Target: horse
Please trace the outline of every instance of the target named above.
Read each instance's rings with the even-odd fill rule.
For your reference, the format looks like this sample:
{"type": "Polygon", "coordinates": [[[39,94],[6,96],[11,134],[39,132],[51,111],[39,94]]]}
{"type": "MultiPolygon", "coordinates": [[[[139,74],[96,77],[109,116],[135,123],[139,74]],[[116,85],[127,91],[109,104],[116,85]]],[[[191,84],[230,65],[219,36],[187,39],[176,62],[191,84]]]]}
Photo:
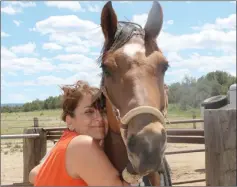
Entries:
{"type": "Polygon", "coordinates": [[[136,183],[139,179],[143,178],[146,185],[158,186],[163,185],[171,186],[170,171],[169,166],[165,157],[165,151],[167,140],[164,117],[167,112],[167,101],[164,82],[164,77],[169,65],[167,60],[158,46],[156,40],[161,30],[163,23],[163,13],[162,8],[159,2],[154,1],[148,15],[147,21],[143,29],[139,24],[127,21],[118,21],[116,14],[111,1],[108,1],[102,9],[100,19],[104,42],[98,62],[102,70],[101,81],[100,85],[102,105],[106,108],[109,126],[109,130],[104,142],[104,150],[111,162],[125,180],[130,183],[136,183]]]}

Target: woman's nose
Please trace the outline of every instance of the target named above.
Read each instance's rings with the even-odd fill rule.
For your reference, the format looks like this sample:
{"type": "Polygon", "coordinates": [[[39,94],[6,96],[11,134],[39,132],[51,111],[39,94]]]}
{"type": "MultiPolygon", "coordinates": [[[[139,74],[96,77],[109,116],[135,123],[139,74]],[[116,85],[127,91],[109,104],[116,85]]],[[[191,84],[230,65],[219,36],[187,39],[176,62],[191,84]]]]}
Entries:
{"type": "Polygon", "coordinates": [[[95,114],[94,119],[100,121],[102,121],[102,117],[99,111],[97,111],[93,114],[95,114]]]}

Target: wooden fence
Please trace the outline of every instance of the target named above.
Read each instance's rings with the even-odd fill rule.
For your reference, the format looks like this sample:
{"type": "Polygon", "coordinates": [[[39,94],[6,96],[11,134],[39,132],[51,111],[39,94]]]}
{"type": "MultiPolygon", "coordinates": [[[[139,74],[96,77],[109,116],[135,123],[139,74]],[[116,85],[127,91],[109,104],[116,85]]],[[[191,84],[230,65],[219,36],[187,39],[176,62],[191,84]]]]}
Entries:
{"type": "MultiPolygon", "coordinates": [[[[210,110],[206,110],[204,119],[181,120],[177,121],[171,121],[170,124],[190,123],[205,122],[205,129],[167,129],[167,139],[168,143],[176,143],[205,144],[205,149],[166,152],[166,155],[190,153],[201,152],[205,152],[206,157],[205,161],[206,169],[206,179],[179,181],[173,181],[174,185],[197,182],[202,182],[206,180],[206,185],[237,185],[234,181],[236,178],[236,157],[236,110],[222,110],[222,113],[210,110]],[[223,116],[223,120],[219,119],[223,116]]],[[[23,138],[23,156],[24,168],[23,183],[25,186],[28,182],[28,176],[31,169],[38,164],[45,154],[46,154],[47,140],[57,141],[61,135],[65,127],[40,128],[36,118],[34,118],[34,128],[25,129],[23,135],[2,135],[0,139],[19,138],[23,138]]]]}

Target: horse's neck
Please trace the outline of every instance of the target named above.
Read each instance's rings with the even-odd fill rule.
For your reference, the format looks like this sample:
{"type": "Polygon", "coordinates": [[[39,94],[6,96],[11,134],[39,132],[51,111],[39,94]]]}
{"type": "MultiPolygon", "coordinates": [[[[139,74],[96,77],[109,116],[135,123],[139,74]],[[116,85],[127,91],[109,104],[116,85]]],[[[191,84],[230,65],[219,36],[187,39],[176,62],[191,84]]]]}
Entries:
{"type": "Polygon", "coordinates": [[[121,173],[122,171],[126,166],[128,162],[126,147],[125,147],[124,143],[120,134],[119,122],[116,118],[113,112],[112,107],[109,101],[106,98],[106,106],[108,122],[109,126],[109,130],[108,134],[105,139],[104,145],[104,149],[111,162],[117,170],[121,173]]]}

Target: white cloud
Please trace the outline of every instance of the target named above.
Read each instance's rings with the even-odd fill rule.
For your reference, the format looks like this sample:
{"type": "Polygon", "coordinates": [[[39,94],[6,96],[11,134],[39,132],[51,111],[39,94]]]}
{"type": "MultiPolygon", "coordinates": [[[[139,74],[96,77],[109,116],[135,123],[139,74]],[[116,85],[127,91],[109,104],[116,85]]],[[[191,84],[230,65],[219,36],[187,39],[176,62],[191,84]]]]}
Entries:
{"type": "Polygon", "coordinates": [[[198,26],[192,27],[192,29],[197,30],[213,30],[211,29],[220,30],[227,29],[236,30],[236,14],[232,14],[230,15],[226,18],[218,18],[216,19],[214,24],[207,23],[203,25],[200,27],[198,26]]]}
{"type": "MultiPolygon", "coordinates": [[[[146,13],[142,13],[144,14],[138,14],[133,16],[132,18],[132,22],[138,23],[139,24],[144,28],[145,25],[148,17],[148,14],[146,13]]],[[[163,31],[166,27],[166,25],[173,25],[174,21],[175,20],[167,20],[169,21],[165,21],[163,25],[163,31]]]]}
{"type": "Polygon", "coordinates": [[[46,50],[61,50],[62,48],[63,47],[55,43],[44,43],[42,48],[46,50]]]}
{"type": "Polygon", "coordinates": [[[69,72],[72,76],[65,78],[48,75],[46,76],[41,76],[34,80],[27,80],[23,82],[9,82],[7,85],[11,87],[18,86],[28,86],[51,85],[68,84],[74,82],[79,79],[86,80],[91,84],[95,86],[99,86],[101,70],[95,60],[81,54],[75,54],[57,55],[51,59],[45,58],[40,59],[34,58],[19,58],[13,53],[9,50],[3,46],[2,51],[2,67],[3,71],[22,71],[27,74],[42,72],[46,73],[47,72],[69,72]],[[53,64],[54,61],[58,63],[53,64]]]}
{"type": "Polygon", "coordinates": [[[59,43],[61,45],[67,46],[74,45],[92,47],[96,47],[101,48],[102,46],[103,40],[103,36],[101,31],[97,29],[98,30],[92,30],[91,32],[89,31],[84,33],[84,37],[82,34],[74,32],[62,33],[52,33],[49,37],[49,39],[50,41],[59,43]]]}
{"type": "Polygon", "coordinates": [[[215,30],[205,30],[198,33],[186,34],[180,35],[176,35],[170,34],[166,32],[161,32],[161,33],[157,40],[159,45],[162,50],[167,51],[179,51],[189,49],[201,49],[212,50],[223,51],[231,53],[235,53],[236,49],[236,31],[227,31],[227,32],[215,30]]]}
{"type": "Polygon", "coordinates": [[[79,80],[83,80],[88,82],[90,85],[99,87],[101,77],[100,79],[100,76],[98,74],[93,76],[88,72],[77,72],[77,73],[73,75],[66,78],[58,77],[50,75],[46,76],[41,76],[39,77],[35,80],[26,81],[18,82],[11,82],[7,84],[9,86],[7,87],[25,86],[46,86],[55,85],[60,86],[66,84],[70,84],[74,83],[79,80]]]}
{"type": "Polygon", "coordinates": [[[132,18],[132,22],[134,22],[141,25],[143,27],[144,27],[147,20],[148,14],[146,13],[142,13],[144,14],[134,15],[132,18]]]}
{"type": "Polygon", "coordinates": [[[2,31],[1,32],[1,37],[9,37],[11,35],[2,31]]]}
{"type": "Polygon", "coordinates": [[[168,20],[167,23],[169,25],[173,25],[174,21],[172,20],[168,20]]]}
{"type": "MultiPolygon", "coordinates": [[[[57,85],[70,84],[74,83],[79,80],[83,80],[88,82],[91,86],[95,86],[99,87],[101,78],[99,77],[101,76],[94,74],[92,77],[90,72],[81,72],[77,73],[72,76],[65,79],[59,81],[57,85]]],[[[56,83],[51,83],[54,84],[56,83]]]]}
{"type": "Polygon", "coordinates": [[[90,72],[80,72],[66,78],[64,78],[53,76],[44,76],[38,77],[35,83],[38,85],[57,85],[70,84],[74,83],[79,80],[83,80],[88,82],[90,85],[99,87],[100,81],[101,79],[98,74],[97,76],[96,74],[92,76],[90,72]]]}
{"type": "Polygon", "coordinates": [[[56,66],[52,65],[50,62],[41,60],[37,58],[21,57],[23,58],[16,58],[8,60],[6,59],[2,59],[2,64],[1,68],[5,71],[21,71],[25,72],[29,74],[38,72],[42,71],[49,72],[56,69],[56,66]]]}
{"type": "Polygon", "coordinates": [[[192,76],[191,73],[192,72],[188,69],[186,68],[184,69],[179,69],[175,70],[167,71],[165,78],[165,82],[166,84],[170,84],[180,81],[182,81],[185,76],[192,76]]]}
{"type": "Polygon", "coordinates": [[[79,63],[91,63],[95,62],[91,59],[83,55],[79,54],[68,54],[64,55],[59,55],[55,57],[54,58],[54,59],[66,62],[79,63]]]}
{"type": "Polygon", "coordinates": [[[236,69],[236,57],[235,55],[229,56],[215,56],[201,55],[197,53],[194,53],[190,55],[186,58],[184,58],[179,54],[176,52],[171,52],[169,53],[168,53],[167,57],[171,66],[168,70],[165,77],[165,81],[168,85],[169,84],[176,82],[180,82],[186,75],[189,76],[194,76],[193,72],[196,72],[198,76],[197,79],[200,74],[207,74],[208,72],[217,71],[215,70],[225,71],[231,74],[232,75],[236,76],[236,71],[232,69],[236,69]]]}
{"type": "Polygon", "coordinates": [[[236,76],[236,70],[233,70],[229,72],[232,76],[236,76]]]}
{"type": "MultiPolygon", "coordinates": [[[[189,49],[203,49],[212,50],[223,51],[227,53],[236,53],[236,14],[232,14],[225,18],[217,18],[214,24],[207,23],[200,27],[194,27],[197,31],[196,33],[177,35],[171,34],[167,32],[164,32],[166,25],[174,24],[174,20],[170,20],[166,21],[159,36],[157,40],[159,45],[161,49],[167,52],[172,51],[179,51],[189,49]]],[[[139,15],[134,15],[131,20],[135,22],[143,26],[144,26],[147,20],[147,12],[139,15]]]]}
{"type": "Polygon", "coordinates": [[[22,21],[13,20],[13,21],[16,26],[20,26],[21,22],[22,21]]]}
{"type": "Polygon", "coordinates": [[[8,70],[8,74],[12,76],[17,76],[17,73],[9,71],[8,70]]]}
{"type": "Polygon", "coordinates": [[[37,22],[34,29],[35,31],[39,32],[44,35],[49,34],[49,41],[52,42],[58,43],[60,45],[65,46],[74,45],[92,47],[102,47],[103,37],[101,30],[100,25],[94,23],[94,22],[87,20],[80,19],[80,18],[74,15],[67,15],[65,16],[52,16],[44,20],[37,22]]]}
{"type": "Polygon", "coordinates": [[[119,3],[124,4],[132,4],[132,1],[118,1],[119,3]]]}
{"type": "Polygon", "coordinates": [[[86,34],[83,32],[87,32],[90,30],[94,29],[98,27],[98,25],[91,21],[87,20],[83,20],[74,15],[68,15],[64,16],[51,16],[48,18],[44,20],[40,21],[36,23],[36,29],[37,31],[42,33],[43,34],[53,33],[62,32],[72,32],[73,30],[82,34],[86,34]]]}
{"type": "Polygon", "coordinates": [[[35,32],[37,30],[34,28],[29,28],[28,30],[31,32],[35,32]]]}
{"type": "MultiPolygon", "coordinates": [[[[1,7],[1,12],[6,14],[13,15],[18,14],[16,13],[21,13],[23,12],[23,8],[34,7],[36,6],[35,2],[25,2],[13,1],[11,2],[4,2],[4,6],[5,7],[1,7]]],[[[3,4],[1,5],[3,6],[3,4]]]]}
{"type": "Polygon", "coordinates": [[[193,70],[204,73],[207,73],[211,71],[220,70],[231,72],[236,65],[236,55],[222,56],[213,56],[201,55],[197,53],[190,54],[188,58],[184,58],[179,54],[175,52],[171,52],[173,53],[168,53],[167,57],[171,65],[171,68],[182,68],[184,67],[192,71],[193,70]]]}
{"type": "Polygon", "coordinates": [[[101,7],[100,6],[95,4],[96,5],[91,4],[89,5],[88,6],[88,11],[93,12],[100,12],[101,11],[101,7]]]}
{"type": "Polygon", "coordinates": [[[46,4],[45,5],[49,7],[56,7],[60,9],[68,9],[72,11],[85,11],[81,6],[79,2],[75,1],[68,1],[70,2],[66,1],[48,1],[44,3],[46,4]]]}
{"type": "Polygon", "coordinates": [[[25,2],[13,1],[8,3],[14,6],[18,6],[23,8],[30,7],[35,7],[36,6],[35,2],[25,2]]]}
{"type": "Polygon", "coordinates": [[[3,60],[8,59],[6,60],[16,58],[16,55],[5,47],[3,46],[1,46],[1,60],[3,60]]]}
{"type": "Polygon", "coordinates": [[[69,53],[88,53],[90,51],[88,47],[86,46],[79,45],[81,46],[77,45],[74,45],[76,46],[69,46],[65,48],[65,51],[69,53]]]}
{"type": "Polygon", "coordinates": [[[15,53],[26,54],[30,54],[34,53],[34,52],[36,48],[36,44],[34,43],[29,42],[29,43],[16,46],[11,47],[11,50],[15,53]]]}
{"type": "MultiPolygon", "coordinates": [[[[14,72],[17,71],[22,71],[29,74],[34,73],[41,71],[49,72],[53,70],[56,70],[56,66],[52,64],[49,60],[45,59],[32,58],[28,57],[17,57],[17,56],[13,51],[11,48],[10,50],[3,46],[1,48],[1,67],[3,72],[6,71],[10,71],[14,72]]],[[[16,51],[19,52],[18,48],[15,48],[16,51]]]]}
{"type": "Polygon", "coordinates": [[[1,12],[6,14],[13,15],[17,14],[18,13],[22,12],[21,9],[17,8],[13,8],[12,6],[8,6],[4,7],[1,7],[1,12]]]}
{"type": "Polygon", "coordinates": [[[98,52],[90,52],[90,55],[94,56],[99,57],[100,53],[98,52]]]}

